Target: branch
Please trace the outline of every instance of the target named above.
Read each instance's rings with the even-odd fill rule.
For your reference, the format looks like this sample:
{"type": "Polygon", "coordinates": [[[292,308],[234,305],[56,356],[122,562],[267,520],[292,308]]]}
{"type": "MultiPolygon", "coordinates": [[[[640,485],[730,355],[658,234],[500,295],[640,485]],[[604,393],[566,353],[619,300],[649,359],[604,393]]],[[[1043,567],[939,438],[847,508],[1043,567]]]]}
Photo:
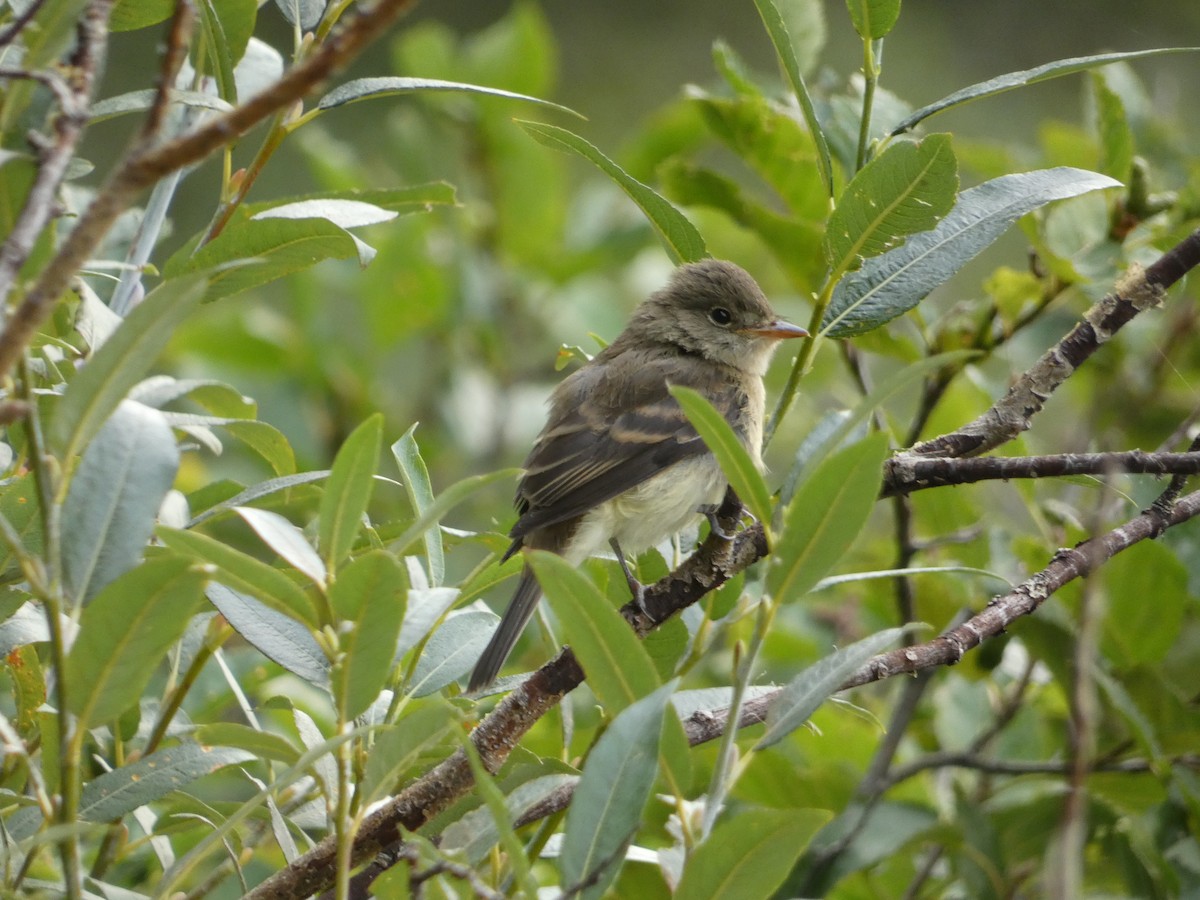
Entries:
{"type": "MultiPolygon", "coordinates": [[[[79,42],[65,77],[55,73],[9,72],[5,76],[31,78],[51,89],[59,102],[59,112],[52,120],[53,139],[38,136],[37,147],[39,159],[36,176],[10,234],[0,248],[0,323],[4,319],[8,296],[18,273],[27,260],[37,238],[56,209],[56,197],[86,123],[88,106],[97,71],[107,40],[107,19],[113,0],[96,0],[86,10],[79,25],[79,42]]],[[[27,342],[15,348],[0,376],[6,376],[16,363],[27,342]]]]}
{"type": "Polygon", "coordinates": [[[1090,475],[1102,476],[1118,473],[1186,476],[1200,474],[1200,452],[1169,453],[1134,451],[1018,457],[985,457],[967,458],[939,457],[919,457],[908,454],[900,454],[886,463],[881,497],[891,497],[926,488],[973,483],[982,481],[1090,475]]]}
{"type": "MultiPolygon", "coordinates": [[[[0,335],[0,379],[8,374],[59,301],[77,271],[85,263],[117,217],[131,204],[138,193],[169,173],[196,162],[239,137],[263,119],[297,101],[346,65],[416,0],[382,0],[363,10],[308,58],[284,74],[278,81],[236,108],[212,118],[193,131],[153,147],[140,140],[97,194],[0,335]]],[[[93,7],[107,7],[112,0],[97,0],[93,7]]]]}
{"type": "Polygon", "coordinates": [[[1086,360],[1137,314],[1160,303],[1166,290],[1200,262],[1200,230],[1196,230],[1145,270],[1133,266],[1113,292],[1091,307],[1072,331],[1046,352],[1009,390],[1005,396],[982,415],[958,430],[916,445],[906,455],[963,457],[980,454],[1003,444],[1031,427],[1031,420],[1057,388],[1086,360]]]}

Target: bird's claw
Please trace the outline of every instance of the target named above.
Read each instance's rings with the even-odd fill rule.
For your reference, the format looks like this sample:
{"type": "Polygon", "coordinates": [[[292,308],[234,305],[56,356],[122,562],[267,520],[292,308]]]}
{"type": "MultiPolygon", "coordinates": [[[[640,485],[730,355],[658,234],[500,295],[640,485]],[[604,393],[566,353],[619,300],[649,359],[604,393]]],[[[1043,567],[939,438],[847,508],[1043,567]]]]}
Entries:
{"type": "Polygon", "coordinates": [[[744,531],[757,522],[756,517],[747,509],[743,508],[732,533],[725,530],[720,523],[718,516],[719,505],[707,505],[700,508],[700,512],[704,515],[709,524],[711,532],[724,540],[733,540],[737,534],[744,531]]]}

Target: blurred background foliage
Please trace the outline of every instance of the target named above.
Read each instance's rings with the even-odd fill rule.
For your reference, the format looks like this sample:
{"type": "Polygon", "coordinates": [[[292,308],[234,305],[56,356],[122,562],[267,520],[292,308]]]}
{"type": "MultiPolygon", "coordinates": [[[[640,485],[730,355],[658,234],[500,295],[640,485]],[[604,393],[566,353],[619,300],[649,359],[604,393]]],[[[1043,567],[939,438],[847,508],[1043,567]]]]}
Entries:
{"type": "MultiPolygon", "coordinates": [[[[266,169],[248,200],[447,181],[458,201],[358,231],[378,253],[367,267],[337,259],[271,284],[208,304],[173,337],[164,365],[177,377],[214,378],[235,386],[291,444],[270,460],[235,441],[186,453],[178,485],[198,509],[270,476],[327,467],[346,436],[373,412],[383,412],[385,444],[413,427],[436,492],[463,477],[519,464],[542,422],[542,402],[577,352],[590,353],[618,332],[636,301],[663,283],[671,267],[649,224],[616,186],[583,162],[538,145],[512,121],[553,115],[499,99],[454,94],[393,97],[336,109],[298,131],[266,169]]],[[[688,211],[714,253],[750,269],[783,315],[805,323],[825,265],[818,255],[825,212],[810,137],[754,91],[781,87],[772,52],[750,2],[424,3],[354,74],[387,72],[488,85],[557,101],[587,115],[588,123],[563,121],[688,211]]],[[[1126,222],[1110,193],[1062,202],[1015,230],[906,318],[841,347],[827,342],[767,455],[776,487],[813,424],[924,355],[1002,337],[998,350],[951,382],[918,437],[945,432],[976,416],[1134,262],[1148,262],[1194,227],[1200,214],[1200,129],[1190,111],[1197,57],[1187,54],[1123,64],[998,96],[948,113],[928,130],[952,130],[963,188],[1006,172],[1070,164],[1128,180],[1136,153],[1144,206],[1126,222]]],[[[899,897],[926,842],[938,843],[953,861],[949,896],[1002,896],[1047,850],[1059,821],[1062,779],[1047,773],[993,785],[987,775],[936,770],[903,783],[879,803],[850,855],[813,867],[791,893],[899,897]]],[[[881,132],[913,108],[984,78],[1079,54],[1200,44],[1200,5],[1192,3],[909,3],[887,45],[876,125],[881,132]]],[[[1194,675],[1200,662],[1200,538],[1187,529],[1129,551],[1104,570],[1110,605],[1103,625],[1109,713],[1099,738],[1110,750],[1151,743],[1156,757],[1194,751],[1199,738],[1194,675]],[[1131,639],[1130,621],[1145,625],[1145,641],[1131,639]]],[[[1014,629],[1020,648],[998,640],[937,679],[901,739],[900,759],[966,748],[1009,715],[987,746],[999,759],[1062,759],[1077,585],[1014,629]],[[1006,697],[1021,685],[1021,707],[1005,712],[1006,697]]],[[[1068,383],[1011,453],[1161,447],[1200,406],[1200,359],[1193,286],[1159,312],[1142,316],[1068,383]]],[[[911,501],[922,565],[975,566],[1016,582],[1092,531],[1096,483],[1074,480],[921,491],[911,501]]],[[[1200,852],[1187,831],[1198,815],[1196,796],[1148,771],[1091,778],[1098,820],[1089,849],[1089,885],[1116,896],[1172,896],[1200,890],[1200,852]]],[[[856,697],[864,710],[828,703],[813,719],[813,730],[753,758],[735,789],[735,804],[853,810],[897,685],[881,685],[856,697]]],[[[819,593],[781,610],[763,652],[759,682],[783,681],[831,647],[896,624],[895,587],[871,580],[819,593]]],[[[793,30],[845,180],[857,135],[861,49],[840,3],[793,3],[793,30]]],[[[913,616],[939,628],[1001,588],[993,576],[917,576],[913,616]]],[[[210,220],[220,167],[210,163],[189,174],[155,262],[160,264],[210,220]]],[[[116,34],[101,97],[143,86],[157,33],[116,34]]],[[[285,692],[305,706],[304,687],[244,646],[229,650],[256,703],[285,692]]],[[[505,531],[512,521],[507,481],[458,508],[444,524],[468,531],[505,531]]],[[[897,562],[888,509],[880,503],[869,531],[842,562],[842,572],[889,568],[897,562]]],[[[576,742],[562,749],[550,725],[529,738],[530,751],[571,760],[586,747],[597,712],[583,691],[574,700],[576,742]]],[[[727,684],[735,646],[752,624],[735,620],[690,678],[697,684],[727,684]]],[[[447,583],[456,584],[504,542],[461,540],[448,533],[447,583]]],[[[372,499],[375,522],[405,522],[410,502],[400,485],[379,484],[372,499]]],[[[131,126],[120,120],[91,128],[82,155],[100,160],[116,152],[131,126]]],[[[202,682],[189,707],[194,720],[216,717],[232,701],[216,676],[202,682]]],[[[618,894],[656,897],[663,890],[652,866],[626,866],[618,894]]],[[[1121,479],[1122,516],[1148,506],[1162,485],[1121,479]]],[[[268,503],[301,525],[316,512],[315,490],[268,503]]],[[[881,414],[904,437],[920,399],[910,390],[881,414]]],[[[264,5],[258,35],[281,49],[290,45],[290,29],[264,5]]],[[[548,656],[548,642],[526,637],[513,667],[531,667],[548,656]]],[[[624,587],[603,562],[588,568],[616,599],[624,587]]],[[[696,752],[694,783],[703,784],[716,749],[696,752]]],[[[218,527],[219,534],[250,547],[242,522],[218,527]]],[[[776,396],[786,373],[787,360],[772,369],[768,391],[776,396]]],[[[741,581],[712,601],[718,614],[731,606],[741,581]]],[[[254,136],[234,153],[234,167],[248,163],[254,136]]],[[[91,285],[105,297],[111,282],[98,276],[91,285]]],[[[651,556],[642,575],[663,570],[651,556]]]]}

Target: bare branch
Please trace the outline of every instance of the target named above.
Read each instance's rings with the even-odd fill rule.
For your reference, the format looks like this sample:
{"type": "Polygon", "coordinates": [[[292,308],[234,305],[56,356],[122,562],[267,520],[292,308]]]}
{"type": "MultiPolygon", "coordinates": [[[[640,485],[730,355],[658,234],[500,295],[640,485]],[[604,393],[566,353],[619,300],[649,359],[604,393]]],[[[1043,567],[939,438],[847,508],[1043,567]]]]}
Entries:
{"type": "Polygon", "coordinates": [[[187,58],[188,48],[195,21],[196,12],[192,0],[177,0],[168,35],[166,49],[163,56],[155,98],[143,125],[140,139],[146,146],[156,139],[161,130],[170,101],[170,94],[183,62],[187,58]]]}
{"type": "Polygon", "coordinates": [[[889,497],[933,487],[974,483],[981,481],[1110,474],[1118,473],[1186,476],[1200,474],[1200,452],[1170,453],[1134,451],[1016,457],[981,457],[969,458],[935,457],[928,458],[902,454],[886,462],[881,497],[889,497]]]}

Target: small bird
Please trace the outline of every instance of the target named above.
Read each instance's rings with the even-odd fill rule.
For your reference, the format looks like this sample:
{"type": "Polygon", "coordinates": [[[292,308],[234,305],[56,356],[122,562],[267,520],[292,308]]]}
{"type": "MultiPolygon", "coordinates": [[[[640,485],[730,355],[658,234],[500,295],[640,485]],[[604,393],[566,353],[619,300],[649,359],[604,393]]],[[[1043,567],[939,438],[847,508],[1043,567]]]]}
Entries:
{"type": "MultiPolygon", "coordinates": [[[[525,547],[558,553],[575,566],[610,545],[637,599],[642,589],[626,565],[625,552],[636,554],[680,530],[698,513],[712,514],[728,486],[719,465],[668,390],[669,385],[687,386],[704,395],[724,416],[760,466],[765,400],[762,378],[779,340],[807,336],[807,331],[779,318],[750,274],[730,262],[708,259],[678,267],[668,285],[641,303],[623,332],[606,348],[564,380],[550,397],[548,419],[526,461],[514,500],[519,516],[509,535],[513,540],[503,560],[525,547]]],[[[469,692],[492,683],[536,607],[541,592],[531,568],[526,564],[512,600],[469,679],[469,692]]]]}

